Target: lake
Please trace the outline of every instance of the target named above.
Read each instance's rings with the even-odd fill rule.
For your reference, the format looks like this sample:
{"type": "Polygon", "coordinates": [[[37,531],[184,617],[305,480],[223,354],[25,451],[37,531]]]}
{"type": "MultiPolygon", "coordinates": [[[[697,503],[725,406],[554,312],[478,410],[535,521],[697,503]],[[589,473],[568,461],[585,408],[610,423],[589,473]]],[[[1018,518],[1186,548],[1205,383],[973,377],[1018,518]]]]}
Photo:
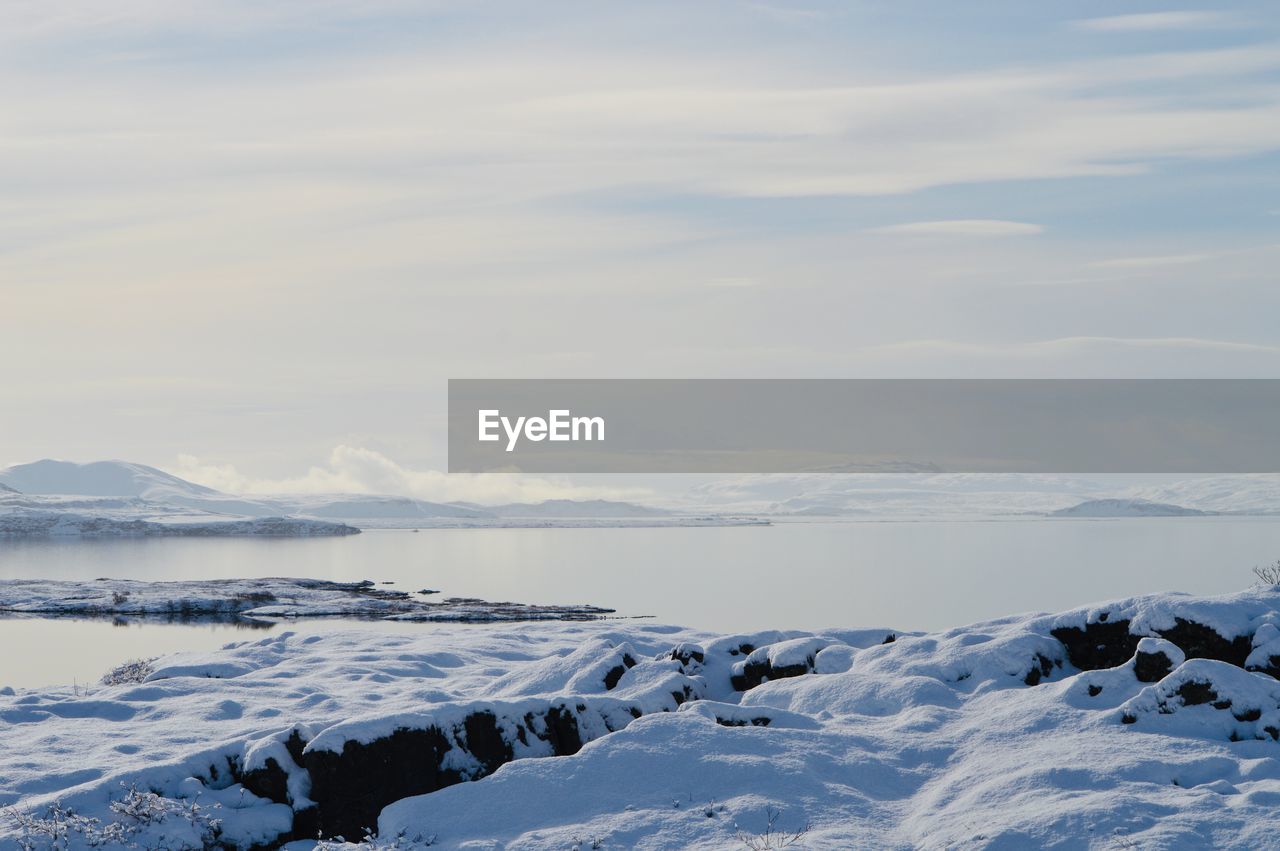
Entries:
{"type": "MultiPolygon", "coordinates": [[[[148,580],[284,576],[389,582],[404,590],[439,589],[442,595],[537,603],[588,603],[616,608],[621,613],[717,631],[868,626],[931,630],[1019,612],[1056,610],[1114,597],[1163,590],[1218,593],[1243,589],[1253,582],[1252,566],[1280,559],[1280,518],[1191,517],[1090,520],[1046,519],[928,522],[786,522],[768,526],[635,528],[444,529],[370,532],[342,539],[154,539],[54,542],[0,542],[0,578],[126,578],[148,580]]],[[[111,622],[0,618],[0,687],[93,682],[120,661],[186,649],[205,649],[283,629],[314,631],[359,628],[392,630],[463,629],[471,627],[320,620],[255,629],[233,626],[147,624],[115,627],[111,622]]]]}

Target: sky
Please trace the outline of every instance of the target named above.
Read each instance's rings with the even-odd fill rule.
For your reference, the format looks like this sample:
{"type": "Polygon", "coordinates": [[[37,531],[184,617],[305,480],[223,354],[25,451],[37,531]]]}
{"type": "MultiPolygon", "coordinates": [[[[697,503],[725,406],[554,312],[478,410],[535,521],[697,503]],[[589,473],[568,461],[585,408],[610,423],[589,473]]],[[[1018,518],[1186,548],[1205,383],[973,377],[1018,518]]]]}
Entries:
{"type": "MultiPolygon", "coordinates": [[[[1280,377],[1280,195],[1280,22],[1269,2],[1230,5],[1096,2],[550,2],[352,1],[0,0],[0,357],[7,366],[0,402],[0,466],[42,458],[137,460],[231,490],[387,490],[465,499],[472,485],[443,477],[446,379],[456,377],[1280,377]]],[[[512,482],[523,499],[541,485],[512,482]]],[[[549,496],[574,485],[546,482],[549,496]]]]}

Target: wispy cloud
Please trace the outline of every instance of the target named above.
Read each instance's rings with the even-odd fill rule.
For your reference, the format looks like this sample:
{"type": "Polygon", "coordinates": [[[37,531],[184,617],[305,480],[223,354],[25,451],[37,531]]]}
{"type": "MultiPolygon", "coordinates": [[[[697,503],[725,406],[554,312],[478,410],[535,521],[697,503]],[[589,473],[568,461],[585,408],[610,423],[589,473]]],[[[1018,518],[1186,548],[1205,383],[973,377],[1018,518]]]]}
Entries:
{"type": "MultiPolygon", "coordinates": [[[[1226,221],[1227,193],[1240,193],[1240,209],[1271,210],[1264,186],[1280,143],[1280,46],[1256,2],[1239,14],[1259,24],[1240,45],[1186,31],[1151,54],[1149,39],[1061,37],[1061,13],[1033,4],[1015,20],[978,4],[963,16],[921,21],[901,4],[805,4],[831,16],[818,22],[804,9],[783,27],[763,8],[728,21],[717,4],[539,4],[537,14],[510,0],[282,0],[278,3],[57,0],[19,3],[1,31],[0,359],[32,365],[7,376],[2,449],[9,455],[127,455],[154,463],[196,444],[248,471],[260,461],[234,447],[260,445],[301,470],[333,446],[416,446],[430,442],[446,375],[834,374],[844,369],[995,372],[1025,353],[1039,370],[1142,362],[1169,375],[1213,359],[1188,343],[1043,345],[965,358],[951,349],[859,352],[858,344],[937,337],[1064,339],[1081,330],[1147,337],[1278,339],[1264,324],[1273,306],[1272,257],[1228,252],[1265,239],[1263,216],[1226,221]],[[1178,303],[1150,310],[1151,268],[1181,285],[1178,303]],[[1213,253],[1213,287],[1197,264],[1148,258],[1213,253]],[[1124,274],[1135,288],[1095,286],[1124,274]]],[[[1215,362],[1239,370],[1272,363],[1267,350],[1233,348],[1215,362]]],[[[347,460],[298,476],[300,488],[346,481],[347,460]]],[[[1135,30],[1121,19],[1089,29],[1135,30]]]]}
{"type": "Polygon", "coordinates": [[[1276,345],[1189,337],[1144,337],[1072,336],[1038,341],[1003,343],[987,343],[937,339],[903,341],[873,348],[883,351],[924,351],[1002,355],[1021,353],[1051,353],[1055,351],[1104,347],[1142,349],[1185,349],[1280,355],[1280,346],[1276,345]]]}
{"type": "Polygon", "coordinates": [[[1187,265],[1211,259],[1213,254],[1183,254],[1117,258],[1091,262],[1090,266],[1096,268],[1125,269],[1140,269],[1187,265]]]}
{"type": "Polygon", "coordinates": [[[872,233],[989,237],[1032,235],[1042,233],[1044,229],[1041,225],[1016,221],[979,219],[961,219],[914,222],[880,227],[869,229],[872,233]]]}
{"type": "Polygon", "coordinates": [[[1185,30],[1228,27],[1239,22],[1230,13],[1219,11],[1166,11],[1158,12],[1118,15],[1077,20],[1072,23],[1080,28],[1103,32],[1131,32],[1185,30]]]}

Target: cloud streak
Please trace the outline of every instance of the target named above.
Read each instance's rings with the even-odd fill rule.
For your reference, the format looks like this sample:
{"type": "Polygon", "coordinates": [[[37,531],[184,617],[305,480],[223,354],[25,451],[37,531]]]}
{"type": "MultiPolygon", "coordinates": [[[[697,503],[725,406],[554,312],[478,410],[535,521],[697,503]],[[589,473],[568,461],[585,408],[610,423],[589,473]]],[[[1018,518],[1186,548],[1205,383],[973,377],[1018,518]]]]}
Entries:
{"type": "Polygon", "coordinates": [[[983,219],[947,220],[915,222],[873,228],[869,232],[888,234],[987,237],[997,237],[1041,234],[1044,230],[1041,225],[1014,221],[983,219]]]}
{"type": "Polygon", "coordinates": [[[1120,15],[1083,19],[1072,22],[1079,28],[1101,32],[1118,33],[1161,31],[1196,30],[1229,26],[1235,23],[1234,18],[1227,13],[1216,11],[1167,11],[1120,15]]]}
{"type": "MultiPolygon", "coordinates": [[[[1158,39],[1065,35],[1060,13],[1037,6],[1015,17],[976,7],[939,25],[887,4],[820,4],[781,27],[769,8],[732,16],[720,4],[542,4],[328,0],[270,3],[53,0],[18,4],[0,34],[0,305],[0,359],[25,366],[7,376],[2,451],[9,456],[129,457],[160,464],[192,445],[248,471],[261,462],[317,472],[261,481],[307,488],[379,482],[377,461],[311,462],[335,445],[414,447],[404,457],[429,458],[440,442],[443,383],[448,376],[785,376],[1001,369],[1023,352],[990,341],[1124,338],[1276,342],[1273,258],[1246,249],[1274,237],[1236,213],[1275,207],[1263,193],[1280,143],[1280,43],[1266,26],[1158,39]],[[962,337],[998,347],[988,356],[910,347],[910,341],[962,337]],[[1178,290],[1154,311],[1151,287],[1178,290]]],[[[1271,363],[1269,350],[1100,343],[1032,347],[1027,369],[1203,370],[1209,356],[1233,369],[1271,363]]],[[[445,486],[414,470],[385,474],[391,484],[435,495],[445,486]]]]}
{"type": "Polygon", "coordinates": [[[1093,262],[1089,265],[1096,268],[1123,269],[1143,269],[1185,265],[1202,262],[1211,258],[1212,254],[1178,254],[1154,256],[1117,258],[1093,262]]]}

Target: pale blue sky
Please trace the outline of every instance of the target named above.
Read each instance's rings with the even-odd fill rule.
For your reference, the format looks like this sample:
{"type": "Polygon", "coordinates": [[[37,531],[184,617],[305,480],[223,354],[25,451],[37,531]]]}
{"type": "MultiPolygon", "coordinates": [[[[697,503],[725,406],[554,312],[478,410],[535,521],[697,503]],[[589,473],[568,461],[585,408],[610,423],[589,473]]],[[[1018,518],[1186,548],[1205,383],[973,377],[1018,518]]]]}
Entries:
{"type": "Polygon", "coordinates": [[[193,473],[217,465],[221,483],[305,478],[313,465],[342,485],[341,459],[383,457],[414,472],[441,466],[446,377],[703,376],[1280,376],[1280,301],[1273,273],[1280,255],[1280,34],[1274,4],[846,2],[842,3],[178,2],[5,2],[0,44],[0,354],[7,364],[0,460],[123,457],[193,473]]]}

